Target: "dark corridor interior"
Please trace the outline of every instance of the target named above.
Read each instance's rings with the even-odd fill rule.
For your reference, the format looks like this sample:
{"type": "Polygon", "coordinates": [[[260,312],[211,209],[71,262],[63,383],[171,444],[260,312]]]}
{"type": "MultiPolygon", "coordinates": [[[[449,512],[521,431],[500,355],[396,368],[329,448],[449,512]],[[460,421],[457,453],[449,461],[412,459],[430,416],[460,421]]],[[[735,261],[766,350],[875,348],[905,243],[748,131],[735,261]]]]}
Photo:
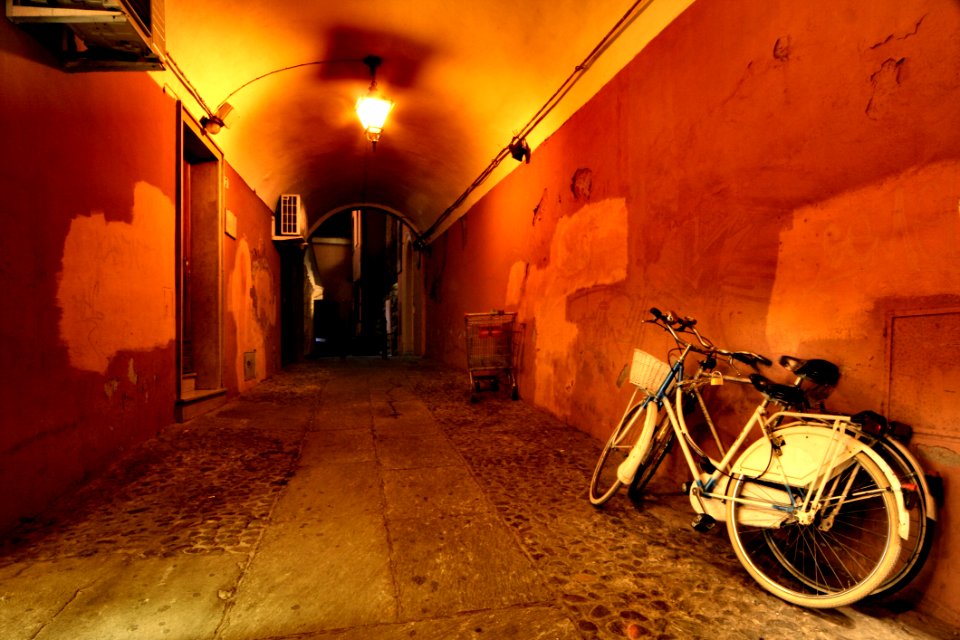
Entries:
{"type": "Polygon", "coordinates": [[[319,225],[309,237],[303,251],[291,248],[284,254],[281,284],[283,291],[283,360],[286,365],[307,357],[390,356],[399,354],[399,281],[404,223],[394,217],[374,209],[352,209],[336,213],[319,225]]]}

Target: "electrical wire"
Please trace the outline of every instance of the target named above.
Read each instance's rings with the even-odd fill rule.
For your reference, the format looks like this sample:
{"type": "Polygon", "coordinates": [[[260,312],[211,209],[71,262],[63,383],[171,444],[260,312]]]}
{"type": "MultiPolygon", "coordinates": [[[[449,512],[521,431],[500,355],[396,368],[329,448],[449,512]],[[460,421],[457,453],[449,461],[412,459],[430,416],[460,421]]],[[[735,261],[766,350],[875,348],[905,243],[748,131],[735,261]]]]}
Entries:
{"type": "Polygon", "coordinates": [[[307,66],[329,64],[352,63],[363,63],[365,59],[335,59],[331,60],[323,60],[300,63],[277,69],[267,72],[249,80],[230,92],[219,104],[217,108],[218,111],[228,100],[241,90],[253,83],[271,75],[298,68],[307,66]]]}
{"type": "Polygon", "coordinates": [[[512,151],[513,146],[526,138],[557,106],[579,80],[619,36],[629,22],[636,18],[654,0],[636,0],[594,48],[574,70],[544,104],[511,140],[509,144],[499,151],[490,163],[469,186],[448,208],[444,210],[424,233],[419,236],[417,243],[420,248],[425,248],[431,237],[445,220],[478,188],[512,151]]]}

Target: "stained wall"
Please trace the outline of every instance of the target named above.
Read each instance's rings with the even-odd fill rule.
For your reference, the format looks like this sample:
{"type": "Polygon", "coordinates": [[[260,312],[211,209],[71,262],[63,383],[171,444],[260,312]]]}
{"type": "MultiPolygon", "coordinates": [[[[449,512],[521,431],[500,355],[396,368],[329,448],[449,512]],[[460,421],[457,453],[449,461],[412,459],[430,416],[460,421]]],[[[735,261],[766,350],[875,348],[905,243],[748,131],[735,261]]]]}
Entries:
{"type": "Polygon", "coordinates": [[[884,0],[867,5],[855,1],[832,3],[829,11],[806,2],[695,3],[542,146],[432,244],[426,277],[428,354],[465,367],[463,313],[501,308],[517,311],[526,331],[519,371],[521,396],[603,441],[619,419],[628,390],[618,383],[634,346],[661,353],[668,345],[664,335],[641,323],[652,305],[695,316],[706,334],[728,348],[832,359],[841,366],[844,376],[832,402],[842,410],[878,409],[914,425],[913,450],[948,487],[931,568],[916,584],[923,607],[960,622],[960,590],[953,579],[960,563],[950,552],[960,541],[952,525],[960,505],[960,427],[956,421],[960,380],[956,334],[960,307],[960,210],[960,42],[960,4],[949,0],[902,3],[884,0]]]}
{"type": "MultiPolygon", "coordinates": [[[[177,394],[176,335],[176,242],[177,102],[144,73],[120,72],[69,74],[60,71],[48,52],[6,20],[0,20],[0,185],[3,205],[0,215],[0,278],[4,291],[0,331],[0,530],[36,513],[67,488],[101,471],[110,461],[173,421],[177,394]]],[[[235,178],[225,200],[238,217],[239,238],[225,244],[224,377],[232,393],[245,387],[237,355],[249,349],[263,350],[259,380],[277,368],[279,334],[276,324],[276,254],[269,240],[269,211],[235,178]]]]}
{"type": "Polygon", "coordinates": [[[280,359],[279,323],[280,257],[272,241],[272,212],[231,166],[227,165],[225,175],[225,210],[238,218],[235,237],[227,234],[224,238],[225,303],[224,336],[225,386],[230,394],[245,391],[281,368],[280,359]],[[248,373],[245,366],[246,354],[253,354],[254,366],[248,373]]]}

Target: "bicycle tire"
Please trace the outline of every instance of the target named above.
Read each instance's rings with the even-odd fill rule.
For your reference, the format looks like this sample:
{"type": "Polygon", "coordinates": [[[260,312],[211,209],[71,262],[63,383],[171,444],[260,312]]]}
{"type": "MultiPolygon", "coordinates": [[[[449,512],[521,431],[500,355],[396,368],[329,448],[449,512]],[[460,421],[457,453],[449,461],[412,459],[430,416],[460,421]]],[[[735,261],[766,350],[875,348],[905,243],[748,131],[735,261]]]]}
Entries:
{"type": "Polygon", "coordinates": [[[630,499],[636,501],[642,498],[644,490],[660,466],[670,449],[675,435],[668,416],[663,415],[656,428],[649,450],[640,463],[635,476],[628,489],[628,495],[630,499]]]}
{"type": "Polygon", "coordinates": [[[874,600],[880,600],[894,595],[908,585],[922,569],[932,549],[936,522],[936,504],[930,493],[923,470],[920,464],[904,445],[894,440],[870,435],[858,430],[856,438],[865,442],[885,460],[897,475],[904,488],[904,497],[910,522],[909,537],[901,542],[901,551],[892,571],[886,579],[869,597],[874,600]]]}
{"type": "MultiPolygon", "coordinates": [[[[782,485],[741,474],[733,480],[728,496],[727,530],[736,555],[747,571],[764,589],[786,601],[809,608],[830,608],[844,606],[869,596],[883,583],[892,570],[900,551],[900,539],[898,533],[898,506],[892,493],[884,489],[888,484],[883,471],[867,454],[860,452],[837,475],[838,485],[854,488],[829,519],[823,519],[823,510],[813,522],[805,525],[785,515],[789,504],[783,500],[787,493],[782,485]],[[769,508],[756,507],[756,500],[769,502],[769,508]],[[745,495],[752,505],[739,502],[745,495]]],[[[801,493],[800,487],[790,487],[795,494],[801,493]]],[[[769,475],[775,478],[779,470],[769,475]]]]}
{"type": "Polygon", "coordinates": [[[617,471],[619,466],[627,456],[642,431],[644,413],[647,402],[641,402],[631,407],[621,420],[604,446],[594,470],[591,480],[589,491],[589,500],[594,506],[599,507],[606,503],[621,487],[622,483],[617,476],[617,471]]]}
{"type": "MultiPolygon", "coordinates": [[[[638,467],[635,477],[628,489],[628,496],[635,502],[641,500],[646,486],[660,466],[671,448],[676,435],[668,416],[664,414],[658,423],[651,442],[651,448],[638,467]]],[[[695,405],[694,396],[686,394],[681,402],[684,415],[688,414],[695,405]]]]}
{"type": "Polygon", "coordinates": [[[924,473],[919,463],[905,446],[895,441],[882,438],[873,440],[871,446],[891,467],[897,473],[905,492],[914,492],[913,496],[904,495],[910,521],[910,531],[908,539],[901,542],[901,550],[897,562],[887,579],[870,595],[870,599],[880,599],[889,597],[901,590],[914,579],[923,567],[932,548],[936,521],[936,504],[929,492],[924,473]]]}

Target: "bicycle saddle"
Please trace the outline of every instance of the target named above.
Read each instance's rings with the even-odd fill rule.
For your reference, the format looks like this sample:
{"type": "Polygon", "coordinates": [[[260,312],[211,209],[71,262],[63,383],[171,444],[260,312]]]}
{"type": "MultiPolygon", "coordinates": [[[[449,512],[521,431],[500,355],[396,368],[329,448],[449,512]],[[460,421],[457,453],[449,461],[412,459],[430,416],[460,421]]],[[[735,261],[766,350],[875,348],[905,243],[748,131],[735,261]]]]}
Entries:
{"type": "Polygon", "coordinates": [[[757,390],[769,398],[782,404],[787,406],[802,407],[807,405],[807,399],[802,389],[793,386],[775,383],[757,372],[749,376],[750,381],[757,390]]]}
{"type": "Polygon", "coordinates": [[[835,387],[839,381],[840,373],[839,367],[834,363],[821,359],[813,359],[807,360],[783,354],[780,359],[781,366],[792,371],[798,376],[809,380],[815,384],[824,386],[835,387]]]}

